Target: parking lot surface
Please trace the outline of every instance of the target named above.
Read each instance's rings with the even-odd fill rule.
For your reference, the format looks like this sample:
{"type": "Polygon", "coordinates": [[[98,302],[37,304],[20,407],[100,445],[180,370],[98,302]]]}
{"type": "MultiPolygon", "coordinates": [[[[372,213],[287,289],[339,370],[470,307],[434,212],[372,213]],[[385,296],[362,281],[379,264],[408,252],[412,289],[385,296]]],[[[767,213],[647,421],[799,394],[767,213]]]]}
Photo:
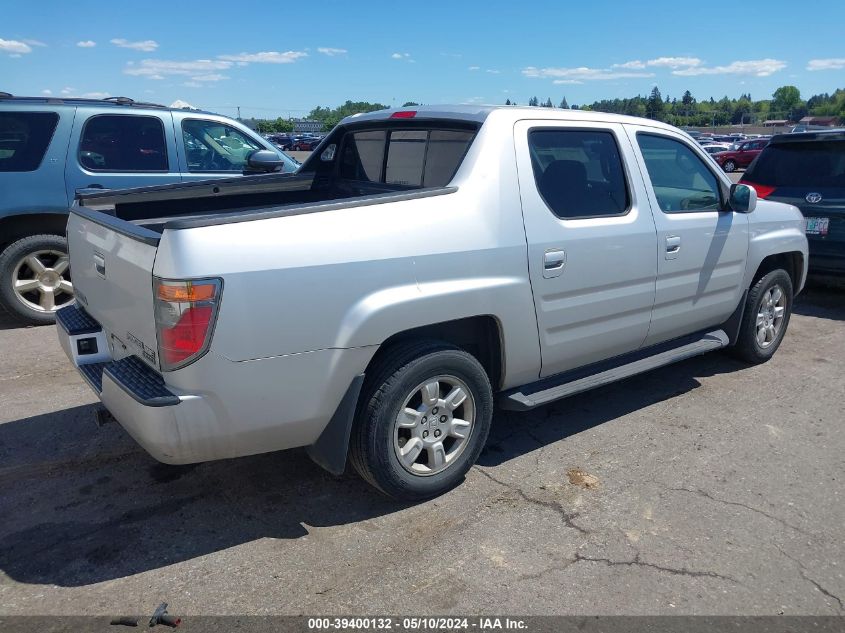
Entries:
{"type": "Polygon", "coordinates": [[[184,467],[163,466],[146,455],[116,423],[97,429],[92,419],[94,396],[64,358],[52,327],[22,328],[0,319],[0,596],[0,614],[147,614],[166,600],[173,614],[216,614],[841,614],[845,613],[845,439],[842,408],[845,397],[845,292],[815,287],[800,298],[784,344],[771,362],[752,368],[717,352],[526,413],[497,412],[487,449],[463,485],[440,498],[417,505],[396,504],[382,497],[352,474],[335,479],[310,462],[301,450],[184,467]]]}

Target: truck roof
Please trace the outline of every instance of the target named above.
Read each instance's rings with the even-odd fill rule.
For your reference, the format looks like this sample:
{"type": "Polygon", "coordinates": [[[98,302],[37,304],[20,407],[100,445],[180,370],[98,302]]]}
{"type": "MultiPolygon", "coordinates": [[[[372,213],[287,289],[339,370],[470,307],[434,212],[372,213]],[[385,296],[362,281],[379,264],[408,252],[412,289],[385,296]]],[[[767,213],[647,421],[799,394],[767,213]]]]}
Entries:
{"type": "Polygon", "coordinates": [[[579,121],[591,121],[644,124],[657,128],[677,130],[673,126],[657,121],[624,115],[585,110],[577,110],[531,106],[493,105],[444,105],[411,106],[400,108],[394,108],[352,115],[343,119],[340,124],[350,124],[359,122],[406,118],[423,119],[441,119],[471,121],[482,123],[494,112],[514,120],[539,118],[544,119],[579,121]],[[414,112],[414,116],[401,114],[414,112]]]}

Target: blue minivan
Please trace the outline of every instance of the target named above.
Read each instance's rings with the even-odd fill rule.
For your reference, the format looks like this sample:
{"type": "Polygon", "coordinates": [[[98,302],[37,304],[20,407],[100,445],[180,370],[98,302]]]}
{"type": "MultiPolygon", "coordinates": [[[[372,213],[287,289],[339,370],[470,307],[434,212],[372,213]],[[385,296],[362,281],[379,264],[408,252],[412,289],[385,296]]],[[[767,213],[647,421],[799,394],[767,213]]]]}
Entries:
{"type": "Polygon", "coordinates": [[[223,116],[197,110],[171,108],[120,97],[100,100],[16,97],[0,92],[0,306],[18,320],[32,324],[53,323],[55,311],[73,300],[73,287],[64,238],[68,210],[78,191],[89,189],[118,189],[277,171],[296,171],[298,163],[241,123],[223,116]]]}

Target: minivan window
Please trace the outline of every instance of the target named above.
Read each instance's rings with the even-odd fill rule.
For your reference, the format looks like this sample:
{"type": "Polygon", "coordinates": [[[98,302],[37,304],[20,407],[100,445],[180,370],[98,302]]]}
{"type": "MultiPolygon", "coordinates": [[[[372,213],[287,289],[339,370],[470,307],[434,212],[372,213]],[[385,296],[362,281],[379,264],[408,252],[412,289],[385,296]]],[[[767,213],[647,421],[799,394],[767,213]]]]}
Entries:
{"type": "Polygon", "coordinates": [[[768,186],[814,188],[845,188],[845,140],[832,141],[788,142],[767,146],[745,173],[742,180],[768,186]]]}
{"type": "Polygon", "coordinates": [[[710,211],[717,211],[720,206],[720,187],[716,176],[696,153],[683,142],[668,137],[638,132],[637,139],[659,207],[664,213],[676,213],[710,211]]]}
{"type": "Polygon", "coordinates": [[[247,162],[249,154],[256,150],[265,148],[233,127],[215,121],[192,119],[187,119],[182,122],[183,136],[189,172],[222,171],[243,171],[248,168],[247,162]]]}
{"type": "Polygon", "coordinates": [[[85,123],[78,152],[79,163],[86,169],[92,171],[144,172],[159,171],[168,171],[168,160],[163,122],[158,117],[135,115],[97,115],[92,117],[85,123]]]}
{"type": "Polygon", "coordinates": [[[557,217],[565,219],[621,215],[628,211],[630,199],[621,158],[614,135],[610,131],[588,130],[534,130],[529,133],[529,147],[537,188],[549,208],[557,217]]]}
{"type": "Polygon", "coordinates": [[[54,112],[0,112],[0,172],[23,172],[36,170],[40,165],[49,145],[59,120],[58,114],[54,112]]]}
{"type": "Polygon", "coordinates": [[[340,167],[340,177],[346,179],[391,184],[412,187],[441,187],[447,185],[454,176],[476,133],[468,130],[428,129],[370,130],[347,133],[341,152],[340,167]]]}

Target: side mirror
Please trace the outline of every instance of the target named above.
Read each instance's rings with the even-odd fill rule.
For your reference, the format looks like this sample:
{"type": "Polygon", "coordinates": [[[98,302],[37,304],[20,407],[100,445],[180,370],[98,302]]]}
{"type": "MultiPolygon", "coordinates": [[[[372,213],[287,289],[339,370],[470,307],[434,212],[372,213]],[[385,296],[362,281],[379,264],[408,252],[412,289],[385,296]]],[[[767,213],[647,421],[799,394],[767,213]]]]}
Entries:
{"type": "Polygon", "coordinates": [[[271,150],[261,149],[263,150],[256,150],[250,153],[247,158],[247,164],[250,169],[254,171],[271,172],[277,171],[283,168],[284,162],[280,156],[271,150]]]}
{"type": "Polygon", "coordinates": [[[757,202],[757,194],[755,189],[750,186],[742,184],[732,184],[730,190],[729,201],[731,209],[736,212],[748,214],[755,210],[757,202]]]}

